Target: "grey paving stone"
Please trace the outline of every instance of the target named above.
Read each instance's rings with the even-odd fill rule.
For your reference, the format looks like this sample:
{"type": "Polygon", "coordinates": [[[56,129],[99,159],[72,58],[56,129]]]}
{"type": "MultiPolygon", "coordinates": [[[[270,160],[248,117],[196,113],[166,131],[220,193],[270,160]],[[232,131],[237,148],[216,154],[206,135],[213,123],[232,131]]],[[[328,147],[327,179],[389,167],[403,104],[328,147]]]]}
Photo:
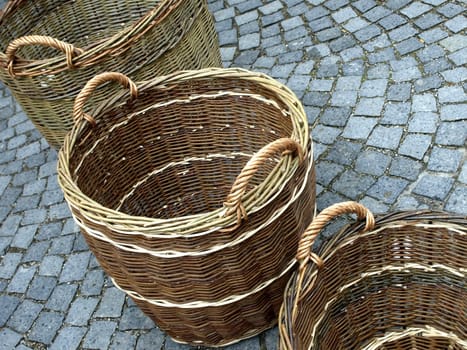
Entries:
{"type": "Polygon", "coordinates": [[[333,183],[332,188],[338,192],[352,199],[357,199],[360,195],[364,194],[367,189],[376,181],[373,177],[361,174],[351,170],[345,172],[333,183]]]}
{"type": "Polygon", "coordinates": [[[52,223],[45,224],[40,226],[38,231],[35,237],[36,240],[49,240],[53,238],[57,237],[61,235],[63,226],[61,222],[50,222],[52,223]]]}
{"type": "Polygon", "coordinates": [[[66,311],[68,308],[71,302],[74,297],[77,290],[77,285],[73,284],[63,284],[56,286],[45,306],[49,309],[57,311],[66,311]]]}
{"type": "Polygon", "coordinates": [[[344,91],[353,90],[358,90],[361,84],[361,82],[362,78],[358,76],[347,76],[343,77],[340,77],[337,79],[336,90],[346,90],[344,91]]]}
{"type": "Polygon", "coordinates": [[[409,134],[402,143],[399,148],[399,154],[409,156],[421,160],[423,158],[431,143],[431,136],[427,135],[415,134],[409,134]]]}
{"type": "Polygon", "coordinates": [[[407,83],[400,83],[402,84],[397,84],[389,86],[387,93],[387,97],[389,100],[400,101],[405,101],[409,99],[411,95],[411,84],[407,83]]]}
{"type": "Polygon", "coordinates": [[[447,17],[453,17],[462,12],[465,11],[465,8],[460,5],[457,4],[452,2],[449,2],[449,3],[442,6],[437,9],[437,11],[447,17]]]}
{"type": "Polygon", "coordinates": [[[276,78],[288,78],[291,73],[294,69],[296,65],[294,64],[284,64],[286,65],[282,65],[273,67],[272,72],[272,76],[276,78]]]}
{"type": "Polygon", "coordinates": [[[360,96],[367,97],[371,97],[384,96],[388,82],[388,80],[386,79],[373,79],[371,80],[366,80],[362,85],[360,91],[360,96]]]}
{"type": "Polygon", "coordinates": [[[458,178],[458,182],[459,181],[464,184],[467,184],[467,163],[464,163],[464,164],[458,178]]]}
{"type": "Polygon", "coordinates": [[[244,24],[248,23],[252,21],[256,21],[258,18],[258,11],[256,10],[252,10],[248,12],[246,12],[244,13],[235,17],[235,22],[240,26],[244,24]]]}
{"type": "Polygon", "coordinates": [[[340,56],[342,57],[343,61],[347,62],[357,58],[360,58],[364,56],[364,53],[361,47],[357,46],[356,46],[344,50],[340,52],[340,56]]]}
{"type": "Polygon", "coordinates": [[[350,107],[355,106],[357,98],[357,91],[347,91],[341,90],[343,91],[335,91],[332,96],[331,101],[331,105],[337,107],[350,107]]]}
{"type": "Polygon", "coordinates": [[[267,15],[271,14],[282,9],[283,5],[281,2],[276,0],[277,1],[273,1],[263,6],[259,7],[259,10],[262,14],[267,15]]]}
{"type": "Polygon", "coordinates": [[[3,327],[6,323],[17,307],[20,303],[21,301],[18,297],[14,296],[6,295],[0,295],[0,308],[2,311],[0,314],[0,327],[3,327]]]}
{"type": "Polygon", "coordinates": [[[368,191],[368,195],[373,197],[385,203],[389,204],[393,204],[402,192],[407,186],[409,182],[405,180],[388,176],[380,176],[377,181],[368,191]]]}
{"type": "MultiPolygon", "coordinates": [[[[369,52],[374,53],[378,52],[379,50],[387,48],[387,49],[391,49],[389,46],[393,45],[387,34],[383,33],[382,34],[374,38],[370,41],[364,44],[363,48],[369,52]]],[[[395,50],[391,50],[388,54],[387,56],[390,56],[394,51],[395,50]]],[[[370,62],[370,56],[371,58],[373,54],[369,54],[371,55],[368,55],[368,59],[370,62]]],[[[388,60],[388,57],[384,58],[388,60]]],[[[394,59],[396,58],[392,58],[390,59],[394,59]]]]}
{"type": "Polygon", "coordinates": [[[452,104],[441,106],[441,120],[446,121],[450,121],[467,120],[467,103],[463,103],[465,104],[452,104]]]}
{"type": "Polygon", "coordinates": [[[382,111],[384,103],[384,98],[380,97],[375,97],[373,98],[361,98],[359,102],[357,103],[355,111],[355,115],[370,116],[380,116],[382,113],[382,111]]]}
{"type": "Polygon", "coordinates": [[[314,67],[315,62],[311,60],[308,60],[297,65],[294,72],[297,74],[310,74],[314,67]]]}
{"type": "Polygon", "coordinates": [[[320,156],[327,150],[327,146],[316,142],[314,142],[314,158],[315,160],[319,159],[320,156]]]}
{"type": "Polygon", "coordinates": [[[15,186],[20,186],[24,185],[29,182],[35,181],[37,177],[37,172],[34,168],[33,170],[25,171],[17,173],[13,178],[12,183],[15,186]]]}
{"type": "Polygon", "coordinates": [[[459,66],[466,65],[467,63],[467,57],[466,59],[467,53],[467,47],[457,51],[447,57],[457,66],[459,66]]]}
{"type": "Polygon", "coordinates": [[[418,79],[422,77],[422,75],[418,67],[412,67],[393,72],[392,77],[392,78],[396,83],[403,82],[412,81],[410,80],[418,79]]]}
{"type": "Polygon", "coordinates": [[[441,73],[445,80],[452,83],[458,83],[464,81],[462,80],[467,80],[467,68],[463,67],[460,67],[449,70],[446,70],[442,72],[441,73]]]}
{"type": "Polygon", "coordinates": [[[432,171],[447,172],[456,172],[459,168],[461,164],[463,157],[463,153],[461,150],[444,148],[438,147],[434,147],[431,153],[427,168],[432,171]]]}
{"type": "Polygon", "coordinates": [[[232,29],[230,30],[226,30],[218,33],[219,45],[222,46],[234,44],[236,44],[238,40],[237,37],[237,31],[236,29],[232,29]]]}
{"type": "Polygon", "coordinates": [[[70,253],[73,246],[73,243],[75,239],[75,235],[66,235],[68,236],[63,236],[52,239],[52,243],[49,252],[49,254],[68,254],[70,253]]]}
{"type": "Polygon", "coordinates": [[[236,7],[240,13],[243,13],[250,10],[254,8],[257,8],[262,5],[261,1],[259,0],[253,0],[249,1],[245,1],[240,3],[235,4],[236,6],[236,7]]]}
{"type": "Polygon", "coordinates": [[[320,119],[320,122],[325,125],[333,126],[337,126],[341,127],[345,125],[351,113],[351,109],[348,107],[329,107],[324,110],[323,114],[320,119]]]}
{"type": "Polygon", "coordinates": [[[346,138],[353,139],[367,139],[367,138],[373,129],[377,122],[374,118],[370,118],[351,116],[348,121],[347,125],[344,129],[342,136],[346,138]]]}
{"type": "Polygon", "coordinates": [[[438,114],[431,112],[417,112],[419,113],[414,113],[410,120],[408,124],[408,132],[429,133],[433,133],[436,131],[439,118],[438,114]]]}
{"type": "Polygon", "coordinates": [[[218,22],[215,23],[215,28],[217,32],[219,32],[232,29],[233,23],[232,19],[228,18],[230,19],[228,19],[218,22]]]}
{"type": "Polygon", "coordinates": [[[337,11],[332,12],[331,17],[338,23],[342,23],[352,18],[353,18],[357,17],[357,13],[349,6],[342,8],[337,11]]]}
{"type": "Polygon", "coordinates": [[[414,21],[415,25],[424,30],[431,28],[444,21],[443,17],[435,13],[429,13],[420,17],[416,20],[414,21]]]}
{"type": "Polygon", "coordinates": [[[45,221],[47,215],[47,211],[44,209],[31,209],[24,212],[23,220],[21,222],[22,225],[26,225],[39,224],[45,221]]]}
{"type": "Polygon", "coordinates": [[[64,258],[60,256],[54,255],[46,255],[40,265],[39,270],[39,274],[43,276],[52,276],[56,277],[60,274],[64,260],[64,258]]]}
{"type": "Polygon", "coordinates": [[[422,204],[414,198],[410,196],[401,196],[397,202],[395,206],[395,209],[400,210],[405,210],[424,209],[429,209],[424,205],[422,204]]]}
{"type": "Polygon", "coordinates": [[[324,4],[326,7],[333,11],[335,11],[349,3],[349,0],[329,0],[324,3],[324,4]]]}
{"type": "MultiPolygon", "coordinates": [[[[432,74],[445,71],[450,69],[452,68],[452,64],[444,57],[437,59],[431,61],[424,65],[424,70],[426,74],[432,74]]],[[[444,76],[442,77],[446,80],[444,76]]]]}
{"type": "Polygon", "coordinates": [[[383,18],[393,13],[390,10],[383,6],[378,6],[374,7],[370,10],[364,13],[363,16],[367,19],[372,22],[376,22],[383,18]]]}
{"type": "Polygon", "coordinates": [[[135,307],[128,307],[130,308],[125,308],[122,316],[120,320],[119,328],[120,330],[143,329],[150,329],[154,327],[153,321],[142,312],[139,308],[135,307]]]}
{"type": "Polygon", "coordinates": [[[46,241],[41,241],[43,242],[35,242],[31,244],[31,245],[24,256],[22,260],[24,262],[32,262],[41,261],[45,255],[49,247],[50,243],[46,241]]]}
{"type": "Polygon", "coordinates": [[[32,155],[36,154],[40,152],[40,144],[39,142],[36,142],[23,146],[17,150],[17,158],[20,159],[24,159],[32,155]]]}
{"type": "Polygon", "coordinates": [[[418,30],[414,28],[411,24],[407,24],[402,26],[401,26],[388,32],[390,39],[396,42],[399,42],[414,36],[418,34],[418,30]]]}
{"type": "Polygon", "coordinates": [[[69,218],[71,215],[68,205],[65,201],[64,203],[55,204],[50,206],[48,214],[50,219],[53,220],[69,218]]]}
{"type": "Polygon", "coordinates": [[[317,198],[317,207],[318,211],[321,211],[326,208],[333,204],[345,201],[350,199],[343,196],[333,192],[322,192],[317,198]]]}
{"type": "Polygon", "coordinates": [[[82,297],[78,297],[72,304],[67,314],[65,321],[67,323],[76,326],[83,326],[87,325],[88,321],[93,313],[99,301],[99,298],[88,297],[86,298],[82,297]]]}
{"type": "Polygon", "coordinates": [[[390,125],[405,125],[407,122],[409,117],[410,109],[411,108],[410,103],[406,102],[394,102],[386,104],[384,114],[383,112],[383,117],[381,120],[381,124],[390,125]]]}
{"type": "Polygon", "coordinates": [[[383,18],[379,21],[379,23],[384,29],[389,30],[393,29],[397,27],[406,23],[408,21],[401,16],[395,13],[393,13],[383,18]]]}
{"type": "Polygon", "coordinates": [[[307,116],[308,123],[311,125],[313,125],[317,119],[321,110],[320,108],[316,107],[305,106],[304,108],[307,116]]]}
{"type": "Polygon", "coordinates": [[[23,266],[19,266],[15,274],[9,283],[7,288],[7,292],[12,293],[25,293],[36,271],[36,267],[32,266],[28,266],[24,267],[23,266]]]}
{"type": "Polygon", "coordinates": [[[61,190],[53,190],[51,191],[44,191],[42,195],[41,206],[48,206],[62,202],[64,200],[63,193],[61,190]]]}
{"type": "Polygon", "coordinates": [[[140,335],[137,342],[136,349],[137,350],[148,350],[157,349],[161,348],[163,344],[165,339],[165,335],[157,328],[153,328],[147,333],[140,335]]]}
{"type": "Polygon", "coordinates": [[[87,296],[93,295],[97,295],[101,294],[102,289],[104,282],[104,272],[99,269],[97,270],[92,270],[88,271],[80,289],[81,294],[87,296]]]}
{"type": "Polygon", "coordinates": [[[35,324],[28,335],[28,340],[36,341],[47,345],[51,344],[52,341],[60,327],[61,327],[64,316],[60,314],[53,312],[49,312],[45,311],[40,314],[35,324]]]}
{"type": "Polygon", "coordinates": [[[321,64],[318,69],[316,76],[320,78],[331,77],[333,77],[337,76],[339,70],[339,66],[336,64],[321,64]]]}
{"type": "Polygon", "coordinates": [[[73,218],[70,218],[66,220],[62,230],[62,235],[67,235],[71,233],[78,233],[80,232],[79,227],[76,223],[73,218]]]}
{"type": "Polygon", "coordinates": [[[309,9],[307,5],[308,4],[302,3],[304,2],[299,2],[298,4],[291,6],[287,6],[287,10],[290,16],[296,16],[305,14],[309,9]]]}
{"type": "Polygon", "coordinates": [[[83,342],[83,347],[88,348],[92,348],[103,349],[108,348],[112,335],[115,330],[117,326],[117,322],[105,321],[93,321],[85,338],[83,342]]]}
{"type": "Polygon", "coordinates": [[[316,106],[321,107],[325,105],[328,101],[330,97],[330,93],[318,92],[312,92],[314,91],[307,93],[303,98],[303,103],[307,106],[316,106]]]}
{"type": "Polygon", "coordinates": [[[14,149],[19,147],[23,145],[27,142],[27,138],[26,135],[22,134],[9,139],[7,146],[7,149],[14,149]]]}
{"type": "Polygon", "coordinates": [[[308,88],[312,91],[331,91],[334,81],[333,79],[315,79],[310,82],[310,87],[308,88]]]}
{"type": "MultiPolygon", "coordinates": [[[[39,194],[44,190],[46,185],[46,181],[44,179],[40,179],[29,183],[24,184],[23,195],[25,196],[29,196],[35,194],[39,194]]],[[[0,193],[2,192],[0,188],[0,193]]]]}
{"type": "Polygon", "coordinates": [[[217,22],[219,22],[226,19],[231,18],[235,16],[235,11],[233,7],[228,7],[228,8],[217,11],[213,14],[216,21],[217,22]]]}
{"type": "MultiPolygon", "coordinates": [[[[330,41],[339,37],[342,35],[341,31],[337,28],[336,27],[332,27],[315,33],[316,38],[321,42],[325,42],[330,41]]],[[[330,47],[333,52],[337,51],[335,50],[331,47],[330,47]]]]}
{"type": "Polygon", "coordinates": [[[296,63],[301,61],[303,56],[303,52],[301,51],[291,51],[293,52],[289,52],[281,54],[278,59],[279,64],[296,63]]]}
{"type": "Polygon", "coordinates": [[[33,240],[38,226],[36,225],[27,225],[29,226],[25,226],[19,227],[15,235],[11,244],[12,248],[13,247],[24,249],[27,249],[30,245],[33,240]]]}
{"type": "Polygon", "coordinates": [[[90,256],[90,252],[84,252],[75,254],[69,256],[63,268],[62,272],[60,276],[60,282],[67,282],[79,280],[83,279],[86,273],[86,268],[87,268],[90,256]]]}
{"type": "Polygon", "coordinates": [[[425,43],[430,44],[438,41],[447,37],[448,33],[440,28],[437,27],[427,31],[425,31],[419,34],[419,36],[425,43]]]}
{"type": "Polygon", "coordinates": [[[455,180],[450,177],[439,176],[439,175],[424,174],[419,181],[415,187],[413,191],[416,194],[436,200],[444,200],[448,194],[455,180]]]}
{"type": "Polygon", "coordinates": [[[57,350],[68,349],[73,350],[78,349],[82,339],[88,330],[84,327],[80,327],[66,326],[60,330],[58,335],[52,344],[49,350],[57,350]]]}
{"type": "Polygon", "coordinates": [[[414,84],[415,92],[418,93],[424,92],[430,90],[435,90],[442,86],[443,82],[443,80],[440,75],[436,74],[436,75],[429,76],[421,78],[422,79],[417,79],[414,84]]]}
{"type": "Polygon", "coordinates": [[[285,18],[283,14],[279,11],[278,12],[262,17],[262,23],[265,27],[266,26],[277,23],[281,21],[285,18]]]}
{"type": "MultiPolygon", "coordinates": [[[[6,188],[2,196],[2,203],[0,203],[4,206],[9,206],[13,205],[18,198],[20,194],[23,191],[19,188],[15,187],[9,187],[7,188],[6,188]]],[[[15,231],[11,231],[9,230],[13,228],[9,225],[5,225],[5,222],[7,222],[10,217],[15,217],[14,221],[19,225],[21,218],[19,215],[10,215],[5,221],[0,228],[0,236],[13,235],[15,231]]]]}
{"type": "Polygon", "coordinates": [[[307,89],[310,81],[310,76],[306,75],[293,75],[288,81],[287,86],[293,91],[298,94],[301,91],[303,91],[307,89]]]}
{"type": "Polygon", "coordinates": [[[338,164],[337,164],[330,162],[325,161],[327,162],[322,161],[322,162],[316,164],[316,171],[317,177],[316,179],[317,183],[321,184],[321,185],[325,186],[329,185],[334,178],[340,173],[344,170],[344,167],[338,164]]]}
{"type": "Polygon", "coordinates": [[[455,187],[448,199],[446,205],[444,209],[447,211],[457,213],[464,215],[466,214],[467,202],[467,187],[459,185],[455,187]]]}
{"type": "Polygon", "coordinates": [[[313,130],[313,139],[318,142],[325,144],[331,144],[334,142],[341,132],[341,129],[333,127],[321,125],[317,125],[313,130]]]}
{"type": "Polygon", "coordinates": [[[0,262],[0,278],[8,279],[12,277],[14,274],[21,260],[22,256],[22,254],[18,253],[7,253],[0,262]]]}
{"type": "Polygon", "coordinates": [[[102,299],[98,308],[95,314],[95,317],[119,317],[121,314],[123,306],[125,299],[125,294],[116,288],[112,287],[105,290],[104,295],[103,293],[102,299]]]}
{"type": "Polygon", "coordinates": [[[328,56],[331,52],[328,46],[328,45],[321,43],[323,44],[319,44],[311,46],[306,48],[306,52],[308,56],[314,59],[320,58],[328,56]]]}
{"type": "Polygon", "coordinates": [[[467,37],[464,36],[460,34],[456,34],[448,37],[439,42],[446,49],[451,52],[454,52],[459,50],[462,49],[467,46],[467,37]]]}
{"type": "Polygon", "coordinates": [[[361,29],[354,33],[355,37],[361,42],[365,42],[381,34],[381,29],[377,26],[373,24],[370,25],[361,29]]]}
{"type": "Polygon", "coordinates": [[[24,300],[17,308],[7,323],[7,325],[16,331],[21,333],[25,333],[31,326],[44,306],[40,304],[36,303],[29,300],[24,300]]]}
{"type": "Polygon", "coordinates": [[[240,37],[239,42],[239,49],[242,50],[246,50],[258,47],[260,42],[260,37],[259,33],[252,33],[240,37]]]}
{"type": "Polygon", "coordinates": [[[330,11],[322,6],[320,5],[318,6],[314,6],[309,10],[305,13],[305,18],[309,21],[323,17],[331,13],[330,12],[330,11]]]}
{"type": "Polygon", "coordinates": [[[137,337],[135,335],[125,332],[115,332],[113,338],[112,337],[112,342],[109,349],[111,350],[130,349],[135,349],[137,337]]]}
{"type": "Polygon", "coordinates": [[[389,156],[382,153],[370,150],[366,150],[359,155],[356,161],[355,166],[355,170],[367,174],[378,176],[383,175],[388,167],[391,160],[389,156]]]}
{"type": "Polygon", "coordinates": [[[367,145],[371,146],[393,150],[397,149],[402,136],[403,131],[403,127],[393,127],[377,126],[373,131],[370,136],[367,142],[367,145]]]}
{"type": "Polygon", "coordinates": [[[220,48],[221,56],[223,61],[232,61],[234,58],[236,50],[236,47],[222,47],[220,48]]]}
{"type": "Polygon", "coordinates": [[[467,101],[467,94],[465,93],[463,88],[459,86],[445,86],[447,87],[442,87],[437,91],[438,95],[438,99],[440,103],[450,103],[463,102],[467,101]]]}
{"type": "Polygon", "coordinates": [[[389,171],[390,175],[401,177],[412,181],[417,179],[422,169],[422,165],[421,163],[406,157],[396,156],[392,161],[389,171]]]}
{"type": "Polygon", "coordinates": [[[343,26],[345,29],[352,33],[359,31],[359,30],[364,28],[370,24],[369,22],[359,17],[349,20],[347,23],[346,22],[343,26]]]}
{"type": "Polygon", "coordinates": [[[74,242],[72,252],[87,251],[89,250],[89,248],[85,240],[83,235],[79,234],[76,238],[74,242]]]}
{"type": "Polygon", "coordinates": [[[14,348],[19,342],[23,336],[22,335],[15,332],[8,328],[4,328],[0,330],[0,339],[2,339],[2,341],[0,344],[0,350],[10,350],[14,348]]]}
{"type": "Polygon", "coordinates": [[[352,3],[352,6],[355,8],[359,11],[363,13],[369,10],[377,5],[377,3],[373,0],[359,0],[357,1],[352,3]]]}
{"type": "Polygon", "coordinates": [[[467,135],[467,122],[463,121],[458,122],[441,122],[436,134],[435,142],[440,145],[457,146],[462,146],[465,144],[467,135]]]}
{"type": "Polygon", "coordinates": [[[372,213],[376,214],[381,213],[379,214],[387,213],[389,210],[389,206],[386,204],[371,197],[365,196],[367,197],[362,198],[359,202],[369,209],[372,213]]]}
{"type": "Polygon", "coordinates": [[[428,5],[417,1],[412,3],[408,6],[399,11],[401,12],[401,13],[410,18],[414,18],[419,16],[424,13],[429,11],[433,8],[432,7],[428,5]]]}
{"type": "Polygon", "coordinates": [[[412,108],[412,112],[424,112],[437,111],[436,102],[436,101],[435,97],[431,94],[426,93],[428,94],[413,95],[412,108]]]}
{"type": "Polygon", "coordinates": [[[9,237],[0,237],[0,256],[3,256],[5,253],[7,249],[9,249],[11,242],[13,238],[11,236],[9,237]]]}
{"type": "Polygon", "coordinates": [[[55,277],[41,276],[36,276],[33,280],[30,286],[26,295],[27,297],[35,300],[44,301],[48,299],[56,285],[57,281],[55,277]]]}

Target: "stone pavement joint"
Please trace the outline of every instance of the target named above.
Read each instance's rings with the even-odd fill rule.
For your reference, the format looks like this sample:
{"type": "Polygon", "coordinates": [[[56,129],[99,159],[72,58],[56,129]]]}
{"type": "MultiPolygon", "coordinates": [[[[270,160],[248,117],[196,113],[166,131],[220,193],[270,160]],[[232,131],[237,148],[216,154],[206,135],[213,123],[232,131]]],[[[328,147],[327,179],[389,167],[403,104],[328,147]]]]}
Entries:
{"type": "MultiPolygon", "coordinates": [[[[466,1],[402,0],[209,0],[209,6],[215,19],[224,66],[241,67],[265,73],[284,83],[295,92],[304,105],[313,138],[317,175],[317,204],[319,210],[339,201],[356,199],[376,213],[401,209],[439,209],[467,215],[467,168],[465,147],[467,135],[467,36],[466,1]]],[[[13,98],[4,84],[0,85],[0,349],[136,349],[185,350],[191,347],[178,344],[164,334],[133,302],[114,286],[98,264],[75,223],[58,185],[56,172],[57,152],[50,148],[13,98]]],[[[278,332],[276,327],[259,335],[225,349],[271,350],[277,348],[278,332]]],[[[341,219],[332,224],[318,239],[318,243],[327,240],[346,221],[341,219]]],[[[0,9],[7,2],[0,0],[0,9]]]]}

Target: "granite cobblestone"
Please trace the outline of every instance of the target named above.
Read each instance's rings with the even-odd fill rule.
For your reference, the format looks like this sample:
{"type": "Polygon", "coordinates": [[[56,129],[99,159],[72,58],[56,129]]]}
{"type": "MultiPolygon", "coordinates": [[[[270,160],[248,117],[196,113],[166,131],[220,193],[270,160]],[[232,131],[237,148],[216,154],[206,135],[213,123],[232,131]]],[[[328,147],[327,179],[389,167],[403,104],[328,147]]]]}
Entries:
{"type": "MultiPolygon", "coordinates": [[[[317,177],[317,206],[319,210],[339,201],[356,199],[376,213],[401,209],[434,208],[465,215],[467,206],[467,172],[465,147],[467,136],[467,37],[466,2],[459,0],[386,0],[207,0],[215,21],[224,64],[263,72],[284,83],[295,92],[304,105],[314,142],[317,177]]],[[[89,249],[72,218],[57,181],[57,151],[50,148],[4,85],[0,85],[0,349],[122,349],[187,350],[191,347],[176,343],[155,326],[130,299],[114,286],[89,249]]],[[[271,350],[277,347],[278,332],[276,328],[225,349],[271,350]]],[[[340,221],[318,239],[325,240],[344,222],[340,221]]],[[[0,0],[0,9],[6,1],[0,0]]]]}

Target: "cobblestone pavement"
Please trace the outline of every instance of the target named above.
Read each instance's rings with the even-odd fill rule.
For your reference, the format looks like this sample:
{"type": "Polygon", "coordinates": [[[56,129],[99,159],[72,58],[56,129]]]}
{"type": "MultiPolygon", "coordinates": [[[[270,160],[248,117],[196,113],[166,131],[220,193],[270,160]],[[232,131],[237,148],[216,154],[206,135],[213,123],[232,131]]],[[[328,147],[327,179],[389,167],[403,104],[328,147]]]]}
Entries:
{"type": "MultiPolygon", "coordinates": [[[[376,212],[398,209],[429,208],[467,214],[467,171],[465,146],[467,131],[467,70],[466,1],[425,0],[421,1],[395,0],[327,0],[210,0],[210,7],[215,18],[225,66],[237,66],[264,72],[285,83],[294,90],[305,105],[315,144],[319,209],[340,201],[351,199],[360,201],[376,212]]],[[[112,285],[90,252],[72,219],[57,183],[56,170],[57,152],[50,148],[12,98],[5,86],[0,86],[0,349],[188,349],[165,336],[134,304],[112,285]]],[[[277,328],[231,347],[227,349],[274,349],[277,344],[277,328]]]]}

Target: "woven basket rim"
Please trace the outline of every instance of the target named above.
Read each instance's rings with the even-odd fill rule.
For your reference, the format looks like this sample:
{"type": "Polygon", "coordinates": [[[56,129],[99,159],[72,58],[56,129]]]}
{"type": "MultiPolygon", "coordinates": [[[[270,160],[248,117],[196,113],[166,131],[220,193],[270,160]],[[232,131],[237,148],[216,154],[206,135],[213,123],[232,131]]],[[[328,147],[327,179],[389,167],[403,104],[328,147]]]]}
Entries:
{"type": "MultiPolygon", "coordinates": [[[[139,19],[122,28],[119,32],[109,37],[100,40],[97,44],[95,43],[79,49],[81,53],[73,58],[73,68],[97,64],[96,62],[110,56],[115,53],[120,53],[128,49],[134,41],[138,39],[153,27],[157,25],[180,6],[185,2],[182,0],[161,0],[156,6],[139,19]]],[[[26,60],[22,59],[15,63],[15,76],[31,76],[56,74],[69,68],[63,54],[58,54],[57,56],[49,58],[37,60],[26,60]]],[[[2,14],[0,11],[0,26],[7,17],[14,15],[14,12],[25,0],[9,0],[2,14]]],[[[8,65],[8,59],[5,52],[0,51],[0,67],[5,70],[8,65]]],[[[193,22],[195,18],[186,20],[193,22]]],[[[195,17],[200,13],[198,11],[195,17]]]]}
{"type": "MultiPolygon", "coordinates": [[[[183,225],[192,225],[194,220],[203,224],[204,234],[235,224],[236,215],[224,215],[226,208],[222,207],[214,211],[165,219],[130,215],[104,206],[83,194],[73,179],[67,165],[75,143],[89,127],[89,123],[85,119],[80,119],[66,136],[58,158],[58,181],[71,208],[77,199],[81,203],[76,206],[87,219],[98,222],[92,218],[93,214],[97,216],[99,222],[111,226],[113,230],[124,233],[130,232],[147,234],[152,236],[172,238],[179,235],[184,236],[199,233],[201,229],[183,232],[183,225]]],[[[253,81],[275,93],[289,109],[294,129],[294,135],[290,135],[302,148],[305,158],[312,157],[308,160],[313,163],[312,156],[313,152],[312,143],[309,133],[305,110],[292,91],[272,78],[262,73],[258,73],[239,68],[207,68],[199,70],[189,70],[176,72],[168,75],[137,83],[139,91],[158,88],[164,89],[168,85],[183,81],[223,78],[242,79],[253,81]]],[[[279,188],[283,187],[287,182],[291,180],[299,166],[299,161],[291,155],[285,155],[274,168],[279,168],[283,163],[288,162],[288,172],[282,177],[283,181],[279,188]]],[[[95,108],[92,114],[98,115],[119,101],[128,100],[128,91],[122,91],[95,108]]],[[[254,200],[244,206],[248,213],[253,213],[252,208],[258,210],[272,201],[271,197],[278,195],[279,191],[268,197],[268,201],[256,204],[254,200]]],[[[253,197],[255,189],[246,196],[253,197]]]]}

